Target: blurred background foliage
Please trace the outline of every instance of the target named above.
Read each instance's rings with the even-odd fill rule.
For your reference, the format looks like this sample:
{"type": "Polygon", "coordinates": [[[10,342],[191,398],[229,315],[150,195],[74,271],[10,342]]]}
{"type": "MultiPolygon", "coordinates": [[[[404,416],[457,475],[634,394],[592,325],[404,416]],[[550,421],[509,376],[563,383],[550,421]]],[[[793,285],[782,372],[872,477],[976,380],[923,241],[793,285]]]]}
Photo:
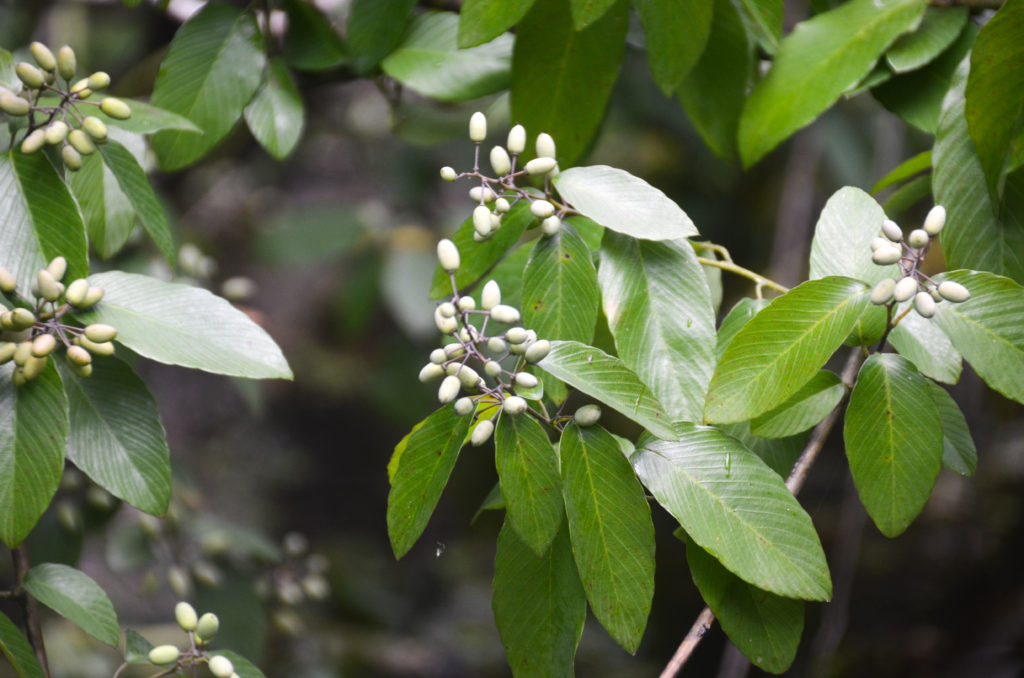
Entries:
{"type": "MultiPolygon", "coordinates": [[[[404,560],[395,562],[385,534],[386,465],[393,446],[434,404],[433,388],[414,378],[435,338],[428,290],[437,238],[451,233],[470,214],[465,189],[438,181],[439,166],[471,167],[472,147],[464,132],[470,112],[487,110],[493,130],[508,128],[508,95],[448,105],[403,92],[374,65],[391,46],[370,43],[361,62],[296,77],[305,101],[305,133],[297,149],[281,162],[269,156],[240,125],[212,154],[187,171],[151,177],[180,238],[180,271],[169,271],[149,241],[139,236],[107,266],[186,278],[232,297],[279,341],[296,374],[292,383],[249,383],[143,363],[137,365],[160,404],[176,471],[173,511],[164,521],[149,520],[70,473],[50,511],[32,538],[33,560],[76,561],[110,593],[122,622],[155,643],[179,641],[171,611],[181,594],[222,619],[220,643],[247,655],[271,677],[417,676],[480,677],[509,675],[490,609],[494,542],[501,520],[487,512],[470,521],[496,480],[487,449],[467,449],[422,540],[404,560]]],[[[1019,574],[1024,523],[1024,423],[1020,408],[981,386],[970,373],[952,391],[968,417],[979,451],[979,472],[967,480],[944,470],[927,509],[902,538],[889,541],[868,524],[845,473],[846,460],[834,438],[801,496],[822,536],[837,585],[834,603],[808,606],[808,623],[792,676],[1012,676],[1024,667],[1024,588],[1019,574]]],[[[620,166],[663,190],[686,210],[706,238],[729,248],[735,260],[790,286],[804,279],[812,226],[827,197],[843,184],[869,188],[900,161],[929,148],[932,142],[865,96],[842,102],[748,171],[714,156],[691,126],[678,103],[661,95],[650,74],[634,17],[623,63],[600,134],[582,162],[620,166]]],[[[147,97],[169,40],[199,2],[0,0],[0,46],[23,46],[33,39],[74,46],[84,67],[110,71],[120,97],[147,97]]],[[[669,516],[658,514],[657,590],[650,624],[637,657],[629,657],[599,627],[588,623],[578,655],[578,676],[655,676],[702,607],[669,516]]],[[[120,659],[53,616],[44,627],[54,673],[62,678],[110,677],[120,659]]],[[[685,676],[729,675],[731,655],[717,626],[687,668],[685,676]]],[[[349,5],[343,0],[316,3],[343,34],[349,5]]],[[[723,310],[751,291],[746,280],[725,277],[723,310]]],[[[810,7],[796,0],[786,3],[787,28],[810,7]]],[[[930,204],[913,205],[904,220],[919,219],[930,204]]],[[[456,10],[458,3],[421,2],[421,6],[456,10]]]]}

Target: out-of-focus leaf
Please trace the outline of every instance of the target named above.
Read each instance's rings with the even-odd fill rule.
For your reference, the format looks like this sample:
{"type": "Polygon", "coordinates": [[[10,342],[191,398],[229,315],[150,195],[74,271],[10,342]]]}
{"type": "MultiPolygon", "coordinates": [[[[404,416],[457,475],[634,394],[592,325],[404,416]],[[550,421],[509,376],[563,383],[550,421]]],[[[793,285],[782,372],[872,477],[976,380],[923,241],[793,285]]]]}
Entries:
{"type": "Polygon", "coordinates": [[[152,664],[148,658],[148,653],[154,646],[148,640],[132,629],[126,627],[125,632],[125,642],[124,657],[125,661],[131,664],[152,664]]]}
{"type": "Polygon", "coordinates": [[[782,36],[783,24],[783,0],[739,0],[738,7],[750,34],[755,36],[760,47],[769,55],[774,55],[782,36]]]}
{"type": "Polygon", "coordinates": [[[173,264],[176,257],[173,235],[165,213],[145,173],[131,152],[116,141],[111,140],[98,147],[104,163],[110,170],[118,186],[138,217],[144,228],[150,235],[167,261],[173,264]]]}
{"type": "Polygon", "coordinates": [[[53,563],[44,563],[31,568],[25,576],[24,583],[25,590],[40,602],[75,624],[94,638],[113,647],[118,645],[120,638],[120,629],[112,603],[101,587],[87,575],[75,568],[53,563]]]}
{"type": "Polygon", "coordinates": [[[294,68],[305,71],[316,71],[329,69],[340,65],[348,59],[340,37],[329,21],[316,7],[314,3],[303,0],[284,0],[283,7],[288,15],[288,27],[284,41],[284,55],[288,64],[294,68]]]}
{"type": "Polygon", "coordinates": [[[889,216],[897,216],[905,212],[932,193],[932,178],[929,173],[912,179],[895,191],[883,204],[883,209],[889,216]]]}
{"type": "Polygon", "coordinates": [[[890,172],[873,186],[870,191],[872,195],[876,195],[885,189],[895,184],[910,178],[922,172],[930,171],[932,163],[932,151],[928,150],[920,153],[904,161],[890,172]]]}
{"type": "Polygon", "coordinates": [[[234,673],[240,678],[266,678],[260,669],[247,659],[236,652],[229,650],[215,650],[211,654],[225,656],[231,661],[234,668],[234,673]]]}
{"type": "Polygon", "coordinates": [[[252,134],[275,159],[282,160],[294,150],[303,134],[305,121],[303,100],[283,59],[275,58],[270,61],[265,80],[244,111],[245,120],[252,134]]]}
{"type": "Polygon", "coordinates": [[[346,36],[346,46],[353,60],[356,72],[367,75],[380,61],[397,47],[413,18],[412,12],[416,4],[416,0],[354,0],[350,8],[346,36]]]}
{"type": "Polygon", "coordinates": [[[458,47],[463,48],[473,47],[494,39],[519,22],[536,0],[464,0],[460,10],[458,38],[458,47]]]}
{"type": "Polygon", "coordinates": [[[99,153],[84,157],[81,169],[70,176],[70,186],[81,208],[91,246],[99,256],[105,259],[116,255],[127,241],[136,222],[137,215],[129,200],[120,187],[112,171],[103,161],[99,153]]]}
{"type": "Polygon", "coordinates": [[[280,213],[271,218],[267,228],[259,233],[256,240],[256,250],[262,260],[279,265],[312,265],[349,252],[366,236],[366,227],[356,212],[345,206],[307,204],[303,208],[280,213]]]}
{"type": "Polygon", "coordinates": [[[967,22],[968,7],[951,7],[929,6],[926,10],[920,25],[916,31],[901,36],[886,53],[886,61],[895,73],[902,73],[920,68],[933,60],[954,42],[963,30],[967,22]]]}
{"type": "MultiPolygon", "coordinates": [[[[31,646],[22,631],[4,614],[0,611],[0,650],[19,678],[46,678],[42,668],[37,659],[31,646]]],[[[4,55],[0,54],[0,59],[4,55]]]]}
{"type": "Polygon", "coordinates": [[[685,76],[696,63],[708,42],[711,26],[714,3],[707,0],[635,0],[634,4],[643,26],[648,60],[655,82],[666,96],[671,96],[685,76]]]}

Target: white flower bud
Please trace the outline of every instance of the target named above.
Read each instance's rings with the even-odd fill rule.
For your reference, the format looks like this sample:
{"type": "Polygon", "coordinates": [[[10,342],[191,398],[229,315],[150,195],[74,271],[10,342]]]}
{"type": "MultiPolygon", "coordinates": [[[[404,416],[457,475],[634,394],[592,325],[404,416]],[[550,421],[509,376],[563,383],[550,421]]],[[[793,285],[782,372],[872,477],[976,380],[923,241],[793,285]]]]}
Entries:
{"type": "Polygon", "coordinates": [[[542,219],[553,215],[555,211],[554,207],[548,200],[536,200],[531,203],[530,209],[534,216],[542,219]]]}
{"type": "Polygon", "coordinates": [[[497,212],[502,213],[507,213],[510,209],[510,205],[507,199],[503,198],[497,198],[494,206],[497,212]]]}
{"type": "Polygon", "coordinates": [[[494,429],[494,425],[492,420],[488,419],[479,422],[473,431],[470,442],[473,446],[478,447],[484,444],[490,437],[494,429]]]}
{"type": "Polygon", "coordinates": [[[456,309],[455,305],[450,302],[444,302],[437,307],[440,314],[445,317],[452,317],[456,315],[456,309]]]}
{"type": "Polygon", "coordinates": [[[928,292],[919,292],[914,298],[914,307],[918,314],[925,318],[930,318],[934,316],[937,308],[936,302],[928,292]]]}
{"type": "Polygon", "coordinates": [[[525,372],[520,372],[515,377],[514,382],[516,386],[521,386],[528,389],[536,387],[538,384],[538,379],[535,375],[525,372]]]}
{"type": "Polygon", "coordinates": [[[459,379],[464,388],[469,389],[474,388],[481,379],[478,373],[472,368],[466,365],[456,365],[456,370],[455,374],[459,379]]]}
{"type": "Polygon", "coordinates": [[[432,351],[430,355],[430,362],[436,364],[441,365],[446,361],[447,357],[443,348],[437,348],[432,351]]]}
{"type": "Polygon", "coordinates": [[[490,216],[491,221],[491,225],[492,233],[500,228],[501,224],[501,216],[492,212],[490,216]]]}
{"type": "Polygon", "coordinates": [[[449,273],[453,273],[459,268],[460,262],[460,258],[458,250],[454,242],[446,238],[438,242],[437,249],[437,256],[442,269],[449,273]]]}
{"type": "Polygon", "coordinates": [[[456,358],[462,356],[465,352],[464,347],[458,343],[451,343],[444,346],[444,351],[448,359],[456,358]]]}
{"type": "Polygon", "coordinates": [[[476,303],[473,297],[467,296],[463,296],[458,299],[457,305],[460,310],[474,310],[476,307],[476,303]]]}
{"type": "Polygon", "coordinates": [[[175,616],[178,623],[181,628],[186,631],[195,630],[198,622],[198,616],[194,608],[188,602],[178,602],[175,608],[175,616]]]}
{"type": "Polygon", "coordinates": [[[472,201],[476,203],[490,203],[496,201],[497,195],[490,187],[476,186],[469,190],[469,196],[472,201]]]}
{"type": "Polygon", "coordinates": [[[458,322],[456,318],[443,316],[439,306],[434,313],[434,317],[435,323],[439,331],[443,334],[449,334],[458,328],[458,322]]]}
{"type": "Polygon", "coordinates": [[[476,408],[476,406],[472,398],[468,396],[457,399],[454,406],[455,412],[461,416],[466,416],[474,412],[476,408]]]}
{"type": "Polygon", "coordinates": [[[893,243],[899,243],[903,236],[902,229],[893,221],[889,219],[883,221],[881,228],[881,233],[893,243]]]}
{"type": "Polygon", "coordinates": [[[872,256],[872,261],[879,265],[889,265],[897,262],[902,258],[902,253],[899,247],[889,245],[875,251],[872,256]]]}
{"type": "Polygon", "coordinates": [[[149,651],[148,656],[151,663],[158,665],[166,665],[177,661],[179,657],[180,651],[176,646],[167,644],[154,647],[149,651]]]}
{"type": "Polygon", "coordinates": [[[913,229],[907,237],[907,242],[912,248],[919,249],[925,247],[928,243],[930,239],[929,234],[923,229],[913,229]]]}
{"type": "Polygon", "coordinates": [[[226,656],[218,655],[210,658],[208,666],[211,673],[217,678],[230,678],[234,672],[234,668],[232,663],[226,656]]]}
{"type": "Polygon", "coordinates": [[[507,324],[517,323],[520,318],[520,312],[514,307],[502,304],[498,304],[490,309],[491,317],[494,321],[507,324]]]}
{"type": "Polygon", "coordinates": [[[890,245],[890,241],[886,238],[885,238],[879,236],[874,238],[871,243],[871,248],[873,252],[883,247],[886,247],[890,245]]]}
{"type": "Polygon", "coordinates": [[[546,236],[553,236],[559,233],[561,226],[561,219],[556,215],[552,215],[542,220],[541,227],[542,233],[546,236]]]}
{"type": "Polygon", "coordinates": [[[506,338],[509,343],[514,344],[521,344],[525,342],[529,336],[527,330],[521,327],[513,327],[506,332],[506,338]]]}
{"type": "Polygon", "coordinates": [[[556,157],[556,147],[553,139],[548,133],[540,133],[537,138],[535,143],[536,155],[539,157],[547,157],[552,159],[556,157]]]}
{"type": "Polygon", "coordinates": [[[549,341],[542,339],[543,340],[538,340],[529,346],[524,353],[524,357],[528,363],[537,363],[544,359],[549,353],[551,347],[549,341]]]}
{"type": "Polygon", "coordinates": [[[511,169],[511,160],[507,151],[501,146],[494,146],[490,152],[490,161],[494,171],[497,176],[501,176],[507,174],[511,169]]]}
{"type": "Polygon", "coordinates": [[[518,396],[511,396],[506,398],[503,404],[503,410],[509,414],[514,415],[519,415],[526,411],[528,405],[527,404],[526,400],[518,396]]]}
{"type": "Polygon", "coordinates": [[[940,205],[936,205],[927,213],[923,226],[923,230],[927,232],[930,236],[935,236],[939,234],[944,226],[946,218],[946,211],[944,207],[940,205]]]}
{"type": "Polygon", "coordinates": [[[419,374],[419,380],[424,383],[425,383],[442,376],[445,372],[444,368],[438,363],[432,362],[425,365],[421,370],[419,374]]]}
{"type": "Polygon", "coordinates": [[[497,282],[493,280],[489,280],[484,286],[481,293],[481,307],[485,310],[490,310],[501,303],[501,295],[500,288],[497,282]]]}
{"type": "Polygon", "coordinates": [[[537,157],[527,163],[525,167],[527,174],[532,175],[541,175],[546,174],[555,168],[557,163],[553,157],[537,157]]]}
{"type": "Polygon", "coordinates": [[[893,295],[897,302],[902,302],[908,300],[918,293],[919,289],[919,284],[916,278],[912,276],[908,276],[903,278],[896,283],[893,291],[893,295]]]}
{"type": "Polygon", "coordinates": [[[940,283],[937,289],[939,295],[950,302],[959,303],[965,301],[970,298],[970,293],[966,287],[956,282],[947,280],[940,283]]]}
{"type": "Polygon", "coordinates": [[[457,397],[461,387],[461,380],[456,376],[450,375],[445,377],[440,386],[438,392],[438,399],[441,404],[446,404],[452,401],[457,397]]]}
{"type": "Polygon", "coordinates": [[[447,182],[454,182],[457,177],[457,173],[453,168],[449,166],[441,167],[440,175],[443,180],[447,182]]]}
{"type": "Polygon", "coordinates": [[[508,349],[507,343],[500,337],[491,337],[488,341],[488,349],[492,352],[498,354],[505,353],[508,349]]]}
{"type": "Polygon", "coordinates": [[[489,235],[492,229],[491,214],[490,209],[484,205],[479,205],[474,209],[473,216],[473,225],[476,232],[483,236],[489,235]]]}
{"type": "Polygon", "coordinates": [[[469,135],[471,140],[475,142],[481,142],[486,138],[487,130],[487,120],[483,113],[478,111],[472,115],[469,124],[469,135]]]}
{"type": "Polygon", "coordinates": [[[502,372],[502,367],[497,361],[491,360],[485,363],[484,368],[485,373],[490,377],[495,378],[499,376],[502,372]]]}
{"type": "Polygon", "coordinates": [[[526,139],[526,133],[525,129],[521,124],[517,124],[510,129],[507,140],[507,147],[509,152],[515,154],[521,153],[525,149],[526,139]]]}
{"type": "Polygon", "coordinates": [[[601,414],[601,408],[593,404],[588,404],[577,409],[573,417],[576,424],[582,427],[587,427],[596,424],[600,418],[601,414]]]}

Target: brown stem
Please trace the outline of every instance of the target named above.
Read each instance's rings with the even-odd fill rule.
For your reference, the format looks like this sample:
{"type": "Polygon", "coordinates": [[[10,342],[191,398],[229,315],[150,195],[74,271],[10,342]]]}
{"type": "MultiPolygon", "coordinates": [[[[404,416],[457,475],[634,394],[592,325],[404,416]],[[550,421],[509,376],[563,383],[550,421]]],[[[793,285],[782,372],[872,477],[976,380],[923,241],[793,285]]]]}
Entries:
{"type": "MultiPolygon", "coordinates": [[[[843,407],[846,397],[842,400],[814,429],[787,479],[785,485],[794,495],[798,494],[825,441],[835,424],[843,407]]],[[[715,616],[706,605],[661,674],[659,678],[674,678],[682,668],[713,622],[715,616]]],[[[856,375],[864,356],[860,347],[853,347],[848,357],[841,375],[841,380],[846,387],[846,396],[851,392],[856,375]]]]}
{"type": "Polygon", "coordinates": [[[35,598],[23,590],[24,579],[30,568],[30,564],[26,544],[23,542],[11,551],[18,589],[22,590],[21,602],[25,619],[26,635],[46,678],[51,676],[48,665],[42,632],[38,614],[38,604],[35,598]]]}

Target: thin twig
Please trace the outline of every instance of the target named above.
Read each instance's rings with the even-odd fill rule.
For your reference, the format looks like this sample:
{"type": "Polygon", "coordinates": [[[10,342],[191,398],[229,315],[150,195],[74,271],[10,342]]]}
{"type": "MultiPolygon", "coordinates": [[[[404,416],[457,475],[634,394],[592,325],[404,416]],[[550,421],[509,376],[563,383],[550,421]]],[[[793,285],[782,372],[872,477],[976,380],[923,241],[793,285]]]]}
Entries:
{"type": "Polygon", "coordinates": [[[718,268],[744,277],[754,282],[760,287],[766,287],[783,294],[789,291],[789,288],[734,263],[730,260],[721,260],[702,257],[696,258],[700,264],[718,268]]]}
{"type": "MultiPolygon", "coordinates": [[[[34,597],[23,591],[21,601],[25,619],[26,635],[46,678],[51,676],[48,666],[44,642],[38,615],[38,603],[34,597]]],[[[17,587],[23,590],[24,580],[30,568],[30,564],[26,544],[23,542],[11,551],[14,568],[16,576],[17,587]]]]}
{"type": "MultiPolygon", "coordinates": [[[[787,479],[785,485],[794,495],[798,494],[827,437],[836,423],[846,398],[842,400],[814,429],[787,479]]],[[[706,605],[661,674],[659,678],[674,678],[682,668],[713,622],[715,616],[706,605]]],[[[854,347],[850,352],[840,378],[846,389],[846,396],[851,392],[857,372],[864,357],[860,347],[854,347]]]]}

